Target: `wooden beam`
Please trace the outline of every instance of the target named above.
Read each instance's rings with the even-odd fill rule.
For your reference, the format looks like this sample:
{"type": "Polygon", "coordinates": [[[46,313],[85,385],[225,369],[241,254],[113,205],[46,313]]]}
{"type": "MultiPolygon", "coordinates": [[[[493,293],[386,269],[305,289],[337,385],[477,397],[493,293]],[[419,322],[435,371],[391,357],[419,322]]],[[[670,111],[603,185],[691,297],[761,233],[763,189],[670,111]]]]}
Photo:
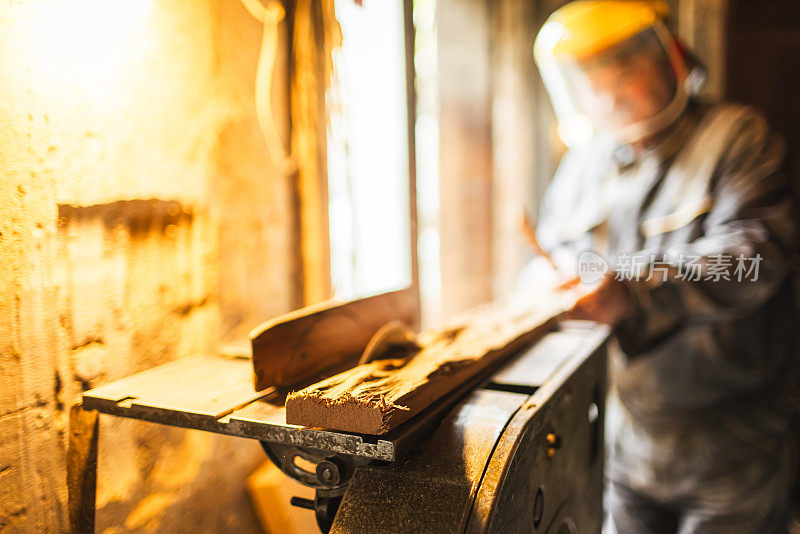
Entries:
{"type": "Polygon", "coordinates": [[[727,58],[730,11],[731,0],[681,0],[678,17],[678,31],[679,35],[705,65],[708,71],[708,78],[702,95],[716,99],[724,99],[727,82],[727,58]]]}
{"type": "Polygon", "coordinates": [[[293,68],[291,82],[291,111],[292,131],[291,136],[292,152],[297,164],[297,192],[299,216],[299,239],[301,258],[303,286],[303,300],[306,305],[320,302],[331,297],[330,264],[330,245],[328,211],[327,152],[327,114],[325,96],[331,77],[331,55],[333,47],[337,46],[338,36],[331,35],[333,25],[339,26],[333,19],[333,9],[331,0],[300,0],[294,3],[293,20],[293,68]]]}
{"type": "Polygon", "coordinates": [[[492,300],[491,274],[492,270],[492,201],[490,43],[489,26],[490,0],[439,0],[436,4],[436,17],[438,26],[439,114],[440,241],[442,302],[444,318],[492,300]]]}
{"type": "Polygon", "coordinates": [[[419,236],[418,232],[416,150],[416,116],[417,112],[415,57],[415,29],[413,19],[413,0],[403,0],[404,41],[405,63],[406,98],[406,116],[408,151],[408,172],[410,255],[411,269],[411,288],[415,295],[417,308],[420,309],[420,293],[418,247],[419,236]]]}
{"type": "Polygon", "coordinates": [[[374,333],[391,320],[400,320],[415,328],[418,322],[418,298],[415,290],[411,288],[342,303],[330,301],[307,307],[266,322],[255,329],[251,334],[256,392],[274,386],[282,387],[294,385],[312,379],[321,372],[341,365],[352,359],[356,361],[374,333]]]}
{"type": "Polygon", "coordinates": [[[533,41],[541,25],[536,16],[541,4],[527,0],[497,0],[492,3],[491,22],[492,55],[491,61],[492,113],[491,119],[492,133],[492,250],[493,266],[492,270],[493,292],[496,299],[504,299],[514,291],[520,271],[526,259],[527,243],[519,230],[523,208],[535,215],[544,186],[552,174],[548,168],[544,179],[537,176],[541,163],[537,160],[547,151],[540,147],[540,140],[547,141],[537,130],[537,121],[542,120],[537,112],[537,100],[542,97],[540,84],[532,53],[533,41]]]}
{"type": "Polygon", "coordinates": [[[379,360],[361,365],[288,395],[286,402],[286,421],[290,424],[375,435],[384,434],[418,413],[459,386],[482,376],[525,346],[536,340],[554,327],[556,317],[565,307],[566,301],[554,295],[552,299],[542,299],[542,305],[533,310],[516,307],[486,307],[475,312],[455,327],[427,332],[420,336],[419,343],[422,348],[412,356],[379,360]]]}
{"type": "Polygon", "coordinates": [[[67,456],[67,479],[70,532],[77,534],[94,533],[95,517],[98,447],[98,412],[84,410],[81,403],[76,403],[70,408],[69,421],[69,436],[67,456]]]}

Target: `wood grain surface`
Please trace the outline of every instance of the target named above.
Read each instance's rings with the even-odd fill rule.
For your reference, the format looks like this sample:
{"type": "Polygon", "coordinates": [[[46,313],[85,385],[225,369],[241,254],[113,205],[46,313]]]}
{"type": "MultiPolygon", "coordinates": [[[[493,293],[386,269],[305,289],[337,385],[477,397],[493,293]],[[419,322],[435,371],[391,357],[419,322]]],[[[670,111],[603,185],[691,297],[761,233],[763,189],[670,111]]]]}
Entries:
{"type": "Polygon", "coordinates": [[[421,333],[418,340],[421,349],[404,358],[386,358],[355,367],[288,395],[286,402],[286,421],[291,424],[376,435],[385,434],[465,382],[476,377],[503,361],[553,328],[560,312],[569,307],[571,300],[567,293],[546,298],[535,306],[487,306],[474,311],[451,327],[421,333]]]}
{"type": "Polygon", "coordinates": [[[257,392],[272,386],[285,387],[307,381],[324,370],[334,368],[352,359],[356,362],[372,336],[385,324],[393,320],[400,320],[412,327],[418,323],[418,311],[416,295],[410,288],[343,303],[330,301],[298,310],[262,324],[250,333],[255,387],[257,392]]]}

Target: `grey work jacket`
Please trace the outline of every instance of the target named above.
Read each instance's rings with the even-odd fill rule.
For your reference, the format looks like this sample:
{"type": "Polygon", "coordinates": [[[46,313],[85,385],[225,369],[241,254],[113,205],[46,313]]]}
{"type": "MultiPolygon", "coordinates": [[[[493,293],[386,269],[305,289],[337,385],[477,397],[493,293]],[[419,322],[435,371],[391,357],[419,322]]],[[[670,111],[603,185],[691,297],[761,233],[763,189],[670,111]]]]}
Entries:
{"type": "Polygon", "coordinates": [[[611,366],[616,393],[627,411],[640,425],[659,424],[660,418],[736,409],[753,401],[779,396],[779,383],[794,360],[796,320],[791,278],[797,234],[794,190],[785,171],[785,144],[754,109],[729,103],[710,106],[692,103],[682,119],[663,140],[628,164],[620,164],[613,151],[597,145],[566,153],[545,195],[536,234],[544,249],[557,254],[568,249],[575,258],[584,250],[597,251],[620,273],[631,257],[639,258],[639,275],[624,280],[636,302],[634,314],[616,329],[622,354],[611,366]],[[739,257],[758,263],[758,273],[743,279],[734,271],[739,257]],[[721,258],[732,260],[725,277],[719,274],[721,258]],[[687,260],[698,270],[687,276],[687,260]]]}

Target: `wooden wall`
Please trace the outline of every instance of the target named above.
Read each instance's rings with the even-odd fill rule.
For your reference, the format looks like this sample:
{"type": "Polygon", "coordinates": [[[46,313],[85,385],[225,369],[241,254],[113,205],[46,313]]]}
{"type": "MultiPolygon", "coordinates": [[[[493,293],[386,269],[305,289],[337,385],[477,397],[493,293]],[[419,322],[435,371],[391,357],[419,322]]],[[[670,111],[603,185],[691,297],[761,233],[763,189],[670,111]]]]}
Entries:
{"type": "Polygon", "coordinates": [[[731,8],[730,35],[727,62],[728,76],[725,83],[726,91],[729,98],[754,105],[765,113],[773,126],[786,136],[793,159],[793,172],[795,180],[800,180],[800,2],[792,0],[740,0],[732,2],[731,8]]]}
{"type": "MultiPolygon", "coordinates": [[[[262,26],[235,0],[154,0],[135,28],[114,17],[114,8],[91,13],[89,29],[67,25],[53,13],[86,9],[87,2],[37,1],[4,3],[0,8],[0,331],[0,532],[66,532],[65,449],[69,408],[83,390],[195,353],[217,351],[219,341],[240,338],[259,322],[300,305],[293,183],[271,163],[254,113],[253,90],[262,26]],[[88,42],[93,48],[85,58],[61,52],[88,42]],[[96,27],[103,24],[122,24],[126,34],[96,27]],[[81,30],[113,42],[87,40],[81,30]]],[[[256,442],[104,416],[101,421],[97,532],[160,531],[254,532],[258,527],[243,480],[265,457],[256,442]]],[[[276,93],[275,115],[288,124],[286,91],[276,93]]]]}
{"type": "Polygon", "coordinates": [[[440,166],[440,245],[442,280],[442,304],[444,316],[491,299],[492,245],[492,196],[490,28],[491,3],[486,0],[440,0],[437,4],[438,31],[440,166]]]}

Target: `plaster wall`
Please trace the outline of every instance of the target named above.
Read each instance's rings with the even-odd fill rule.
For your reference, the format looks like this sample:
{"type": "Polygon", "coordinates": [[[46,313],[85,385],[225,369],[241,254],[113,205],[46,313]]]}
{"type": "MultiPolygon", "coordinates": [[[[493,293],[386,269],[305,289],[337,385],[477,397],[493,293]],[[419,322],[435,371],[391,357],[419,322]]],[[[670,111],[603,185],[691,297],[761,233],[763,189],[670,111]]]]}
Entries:
{"type": "MultiPolygon", "coordinates": [[[[177,358],[218,349],[219,341],[242,340],[250,327],[296,305],[293,208],[290,181],[272,170],[253,112],[253,78],[262,29],[235,0],[130,0],[126,2],[30,0],[0,4],[0,532],[60,532],[67,529],[65,454],[68,409],[83,390],[177,358]]],[[[257,521],[244,492],[244,478],[264,457],[255,442],[102,417],[96,531],[252,532],[257,521]]],[[[278,116],[286,116],[279,75],[275,101],[278,116]]]]}

